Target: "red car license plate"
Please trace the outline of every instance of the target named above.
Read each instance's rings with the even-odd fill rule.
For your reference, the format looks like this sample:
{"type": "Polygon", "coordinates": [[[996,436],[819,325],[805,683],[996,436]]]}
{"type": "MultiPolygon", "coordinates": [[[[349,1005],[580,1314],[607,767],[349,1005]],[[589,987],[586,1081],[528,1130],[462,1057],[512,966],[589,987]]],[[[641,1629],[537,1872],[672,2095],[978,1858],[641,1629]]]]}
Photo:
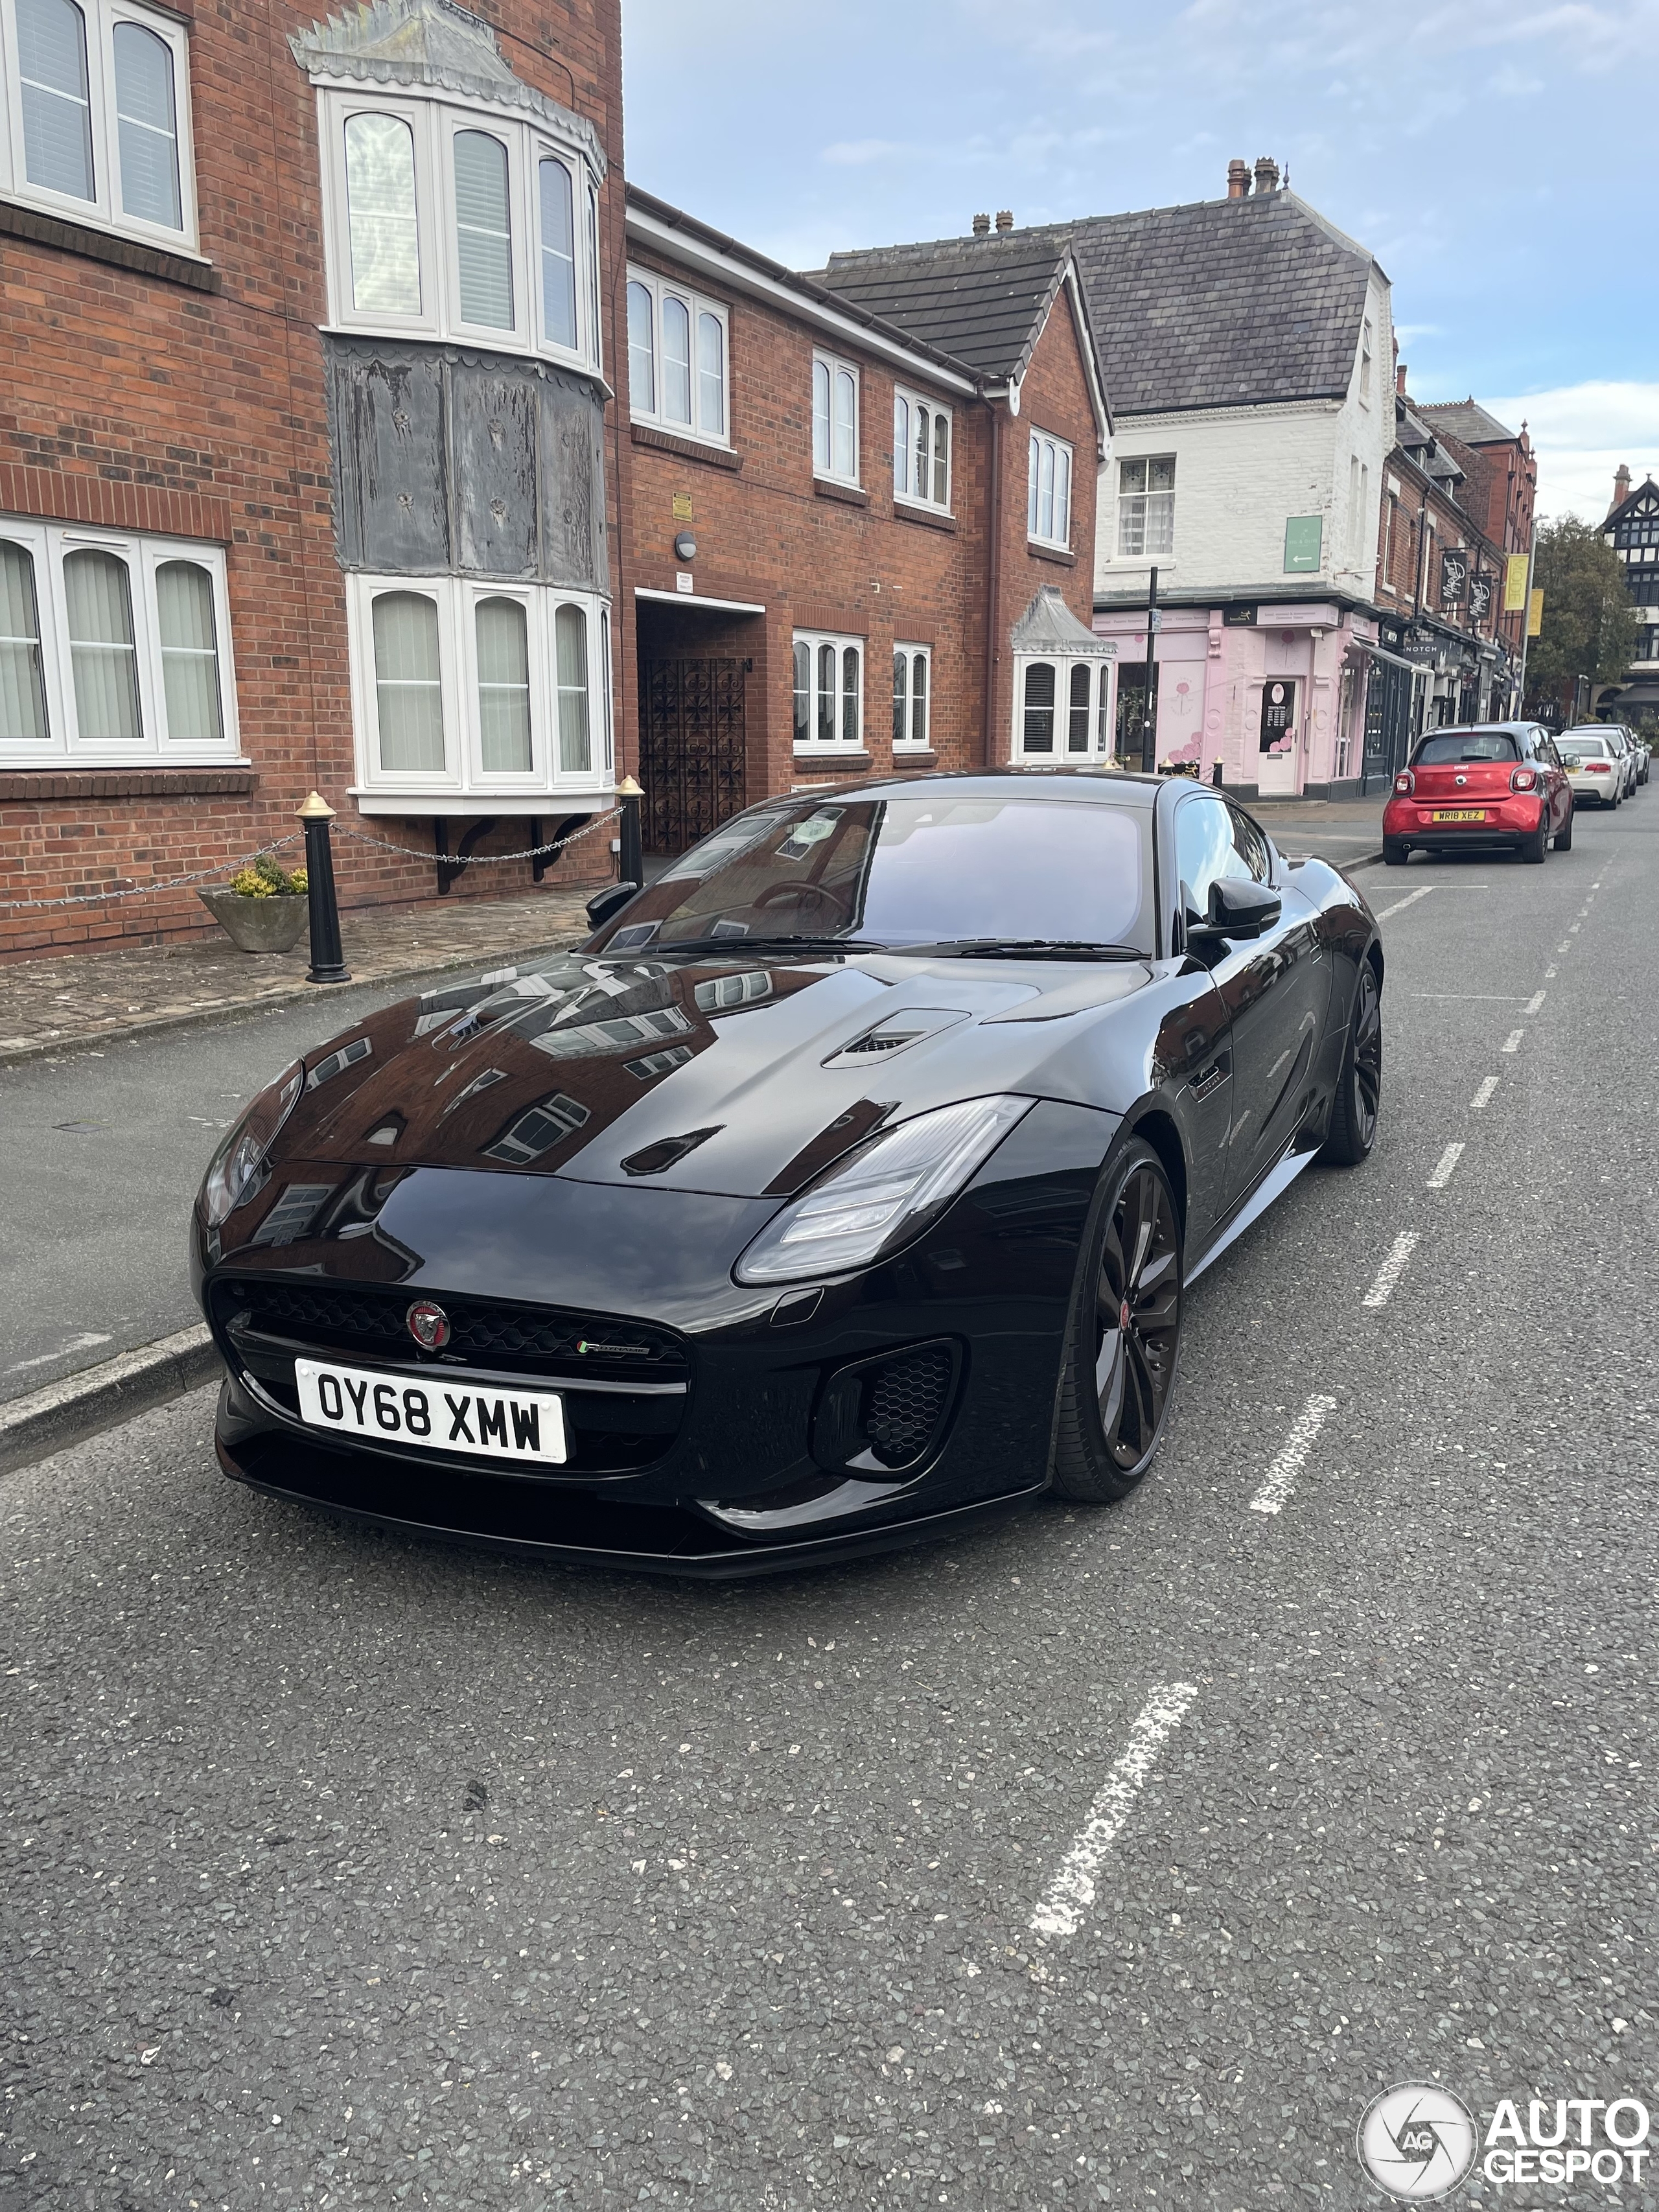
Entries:
{"type": "Polygon", "coordinates": [[[1431,820],[1436,823],[1483,822],[1486,818],[1486,811],[1482,809],[1460,809],[1456,810],[1437,810],[1431,812],[1431,820]]]}

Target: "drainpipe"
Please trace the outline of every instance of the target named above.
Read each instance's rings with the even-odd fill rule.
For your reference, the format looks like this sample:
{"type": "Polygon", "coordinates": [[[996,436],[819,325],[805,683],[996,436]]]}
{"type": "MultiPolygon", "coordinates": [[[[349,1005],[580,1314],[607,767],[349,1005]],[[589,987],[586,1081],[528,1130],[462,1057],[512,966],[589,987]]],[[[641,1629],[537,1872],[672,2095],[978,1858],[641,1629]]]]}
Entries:
{"type": "Polygon", "coordinates": [[[992,769],[1000,764],[995,729],[995,669],[997,662],[997,628],[1000,578],[1001,482],[1001,413],[995,401],[987,400],[990,421],[990,504],[985,647],[983,732],[984,765],[992,769]]]}

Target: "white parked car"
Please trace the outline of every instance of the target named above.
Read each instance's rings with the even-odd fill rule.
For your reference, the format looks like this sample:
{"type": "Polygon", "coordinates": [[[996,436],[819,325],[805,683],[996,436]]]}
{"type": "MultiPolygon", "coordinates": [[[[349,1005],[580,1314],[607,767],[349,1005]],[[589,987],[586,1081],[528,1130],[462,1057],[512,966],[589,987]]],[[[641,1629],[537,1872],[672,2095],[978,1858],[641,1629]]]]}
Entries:
{"type": "Polygon", "coordinates": [[[1615,810],[1623,801],[1627,781],[1627,760],[1616,745],[1612,732],[1605,726],[1595,726],[1566,730],[1556,738],[1556,745],[1571,783],[1576,805],[1588,799],[1615,810]]]}

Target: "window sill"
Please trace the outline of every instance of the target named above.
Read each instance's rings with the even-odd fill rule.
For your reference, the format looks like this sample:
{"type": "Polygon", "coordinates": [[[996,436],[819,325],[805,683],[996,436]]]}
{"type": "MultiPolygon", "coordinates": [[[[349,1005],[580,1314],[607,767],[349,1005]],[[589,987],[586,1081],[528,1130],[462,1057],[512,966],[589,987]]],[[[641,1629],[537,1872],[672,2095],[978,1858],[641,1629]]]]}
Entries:
{"type": "Polygon", "coordinates": [[[49,766],[9,768],[0,771],[0,802],[33,803],[43,799],[110,800],[150,797],[247,796],[257,789],[260,779],[252,765],[227,766],[113,768],[49,766]]]}
{"type": "Polygon", "coordinates": [[[1078,556],[1071,550],[1028,538],[1028,551],[1032,556],[1059,565],[1074,568],[1078,563],[1078,556]]]}
{"type": "Polygon", "coordinates": [[[586,789],[562,788],[556,792],[531,793],[520,789],[494,793],[486,790],[434,789],[429,787],[404,792],[381,787],[349,787],[348,793],[361,815],[426,818],[434,817],[457,820],[490,817],[544,815],[553,818],[568,813],[600,811],[615,802],[612,787],[586,789]]]}
{"type": "Polygon", "coordinates": [[[921,506],[895,497],[893,516],[895,520],[951,534],[957,533],[959,526],[955,515],[945,511],[921,506]]]}
{"type": "Polygon", "coordinates": [[[894,746],[892,753],[892,763],[895,772],[913,769],[929,769],[936,765],[938,756],[932,748],[912,748],[894,746]]]}
{"type": "Polygon", "coordinates": [[[823,477],[815,477],[813,483],[814,495],[861,507],[867,507],[870,503],[870,494],[860,487],[823,477]]]}
{"type": "Polygon", "coordinates": [[[0,234],[71,252],[204,292],[216,294],[222,290],[222,274],[211,264],[191,253],[171,251],[155,244],[0,198],[0,234]]]}
{"type": "Polygon", "coordinates": [[[630,425],[630,441],[635,447],[672,453],[682,458],[735,472],[743,469],[743,457],[726,447],[660,429],[653,425],[635,422],[630,425]]]}
{"type": "Polygon", "coordinates": [[[866,750],[850,748],[841,753],[795,751],[793,757],[794,769],[799,774],[818,775],[844,772],[850,769],[862,771],[873,765],[872,755],[866,750]]]}

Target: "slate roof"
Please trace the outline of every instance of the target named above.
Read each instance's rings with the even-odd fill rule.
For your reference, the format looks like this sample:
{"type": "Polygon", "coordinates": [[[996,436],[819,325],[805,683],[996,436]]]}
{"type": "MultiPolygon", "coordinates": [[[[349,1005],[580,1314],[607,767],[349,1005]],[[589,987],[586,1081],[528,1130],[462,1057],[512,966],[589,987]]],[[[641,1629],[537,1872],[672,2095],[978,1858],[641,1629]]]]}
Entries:
{"type": "Polygon", "coordinates": [[[1067,228],[1058,226],[833,254],[826,269],[811,274],[824,287],[956,358],[988,379],[1000,381],[1023,374],[1048,309],[1063,283],[1072,257],[1067,228]]]}
{"type": "MultiPolygon", "coordinates": [[[[1067,227],[1103,357],[1106,386],[1116,415],[1342,396],[1353,375],[1369,279],[1387,282],[1370,254],[1291,192],[1273,193],[1079,220],[1067,227]]],[[[1387,359],[1379,350],[1372,374],[1387,379],[1387,359]]]]}
{"type": "Polygon", "coordinates": [[[1516,435],[1471,398],[1462,403],[1439,403],[1418,405],[1416,410],[1436,431],[1449,434],[1469,447],[1496,442],[1513,442],[1516,435]]]}
{"type": "Polygon", "coordinates": [[[1085,626],[1066,604],[1057,586],[1042,586],[1014,627],[1011,637],[1011,649],[1017,653],[1063,654],[1069,657],[1115,658],[1118,649],[1115,642],[1102,637],[1085,626]]]}

